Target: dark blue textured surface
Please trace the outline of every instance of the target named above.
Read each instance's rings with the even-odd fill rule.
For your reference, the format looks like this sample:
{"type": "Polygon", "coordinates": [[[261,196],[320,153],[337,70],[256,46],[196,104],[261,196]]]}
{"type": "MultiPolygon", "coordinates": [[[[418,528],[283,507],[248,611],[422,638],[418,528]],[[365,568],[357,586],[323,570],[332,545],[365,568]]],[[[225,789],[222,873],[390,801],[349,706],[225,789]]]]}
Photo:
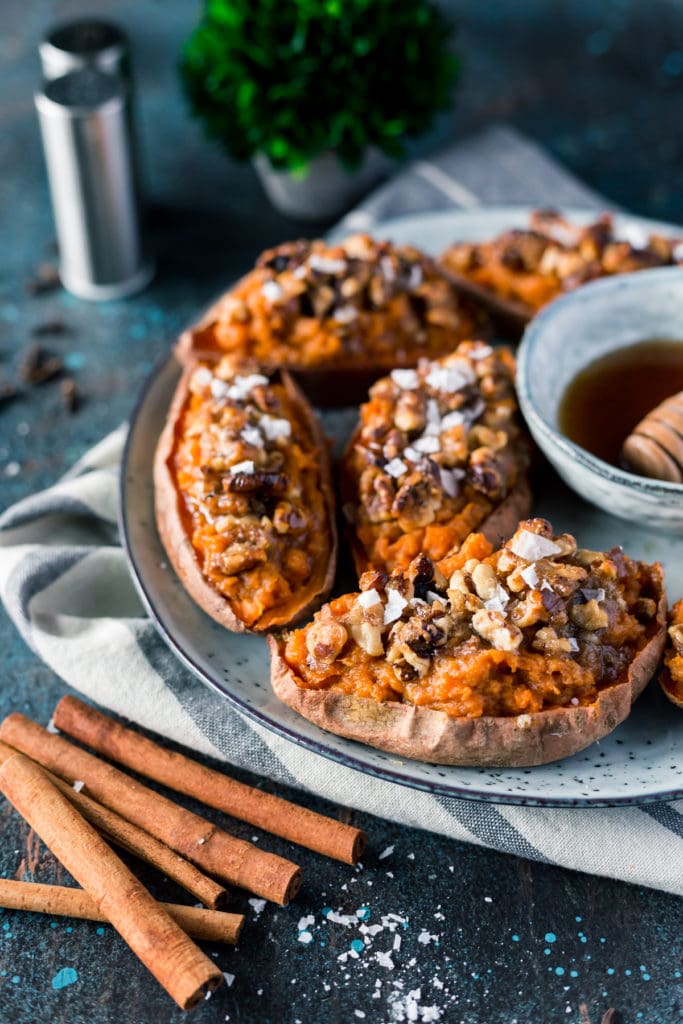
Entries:
{"type": "MultiPolygon", "coordinates": [[[[238,1021],[250,1024],[409,1020],[410,991],[416,1006],[441,1009],[440,1021],[497,1024],[598,1024],[607,1006],[617,1007],[625,1024],[669,1024],[682,1019],[680,902],[671,897],[511,858],[364,817],[372,847],[362,871],[355,872],[261,836],[264,846],[300,860],[307,881],[299,901],[285,910],[267,907],[258,915],[243,895],[233,901],[250,920],[238,950],[211,950],[234,981],[193,1015],[198,1022],[238,1021]],[[325,920],[324,906],[352,915],[368,906],[370,926],[392,912],[408,919],[391,971],[365,954],[339,961],[359,932],[325,920]],[[310,914],[311,945],[298,941],[298,922],[310,914]]],[[[11,379],[31,327],[59,316],[69,329],[45,344],[65,356],[85,400],[75,416],[65,414],[56,382],[26,392],[0,408],[0,508],[52,481],[88,447],[127,416],[139,384],[177,333],[226,282],[243,271],[261,248],[305,230],[270,210],[250,168],[231,165],[189,120],[178,95],[174,69],[176,52],[195,15],[195,5],[179,0],[101,1],[89,7],[122,22],[134,40],[145,162],[153,205],[150,228],[160,267],[152,288],[127,303],[90,305],[59,291],[31,299],[23,290],[34,265],[50,255],[53,232],[32,97],[37,74],[36,42],[47,23],[88,11],[87,3],[4,0],[0,40],[0,371],[11,379]]],[[[508,120],[534,136],[597,189],[636,212],[683,222],[683,136],[679,130],[683,79],[683,8],[675,1],[509,0],[491,4],[462,0],[448,5],[459,13],[465,74],[452,117],[443,118],[431,141],[457,137],[497,119],[508,120]]],[[[76,1024],[180,1021],[181,1015],[118,938],[95,925],[0,912],[0,1024],[51,1020],[76,1024]]],[[[0,619],[3,660],[0,714],[16,709],[45,722],[65,687],[28,649],[3,614],[0,619]]],[[[3,802],[0,806],[0,871],[9,876],[60,882],[66,875],[3,802]]],[[[142,876],[164,898],[183,897],[144,871],[142,876]]],[[[374,948],[390,950],[394,939],[385,928],[374,948]]],[[[237,824],[235,832],[249,838],[253,830],[237,824]]]]}

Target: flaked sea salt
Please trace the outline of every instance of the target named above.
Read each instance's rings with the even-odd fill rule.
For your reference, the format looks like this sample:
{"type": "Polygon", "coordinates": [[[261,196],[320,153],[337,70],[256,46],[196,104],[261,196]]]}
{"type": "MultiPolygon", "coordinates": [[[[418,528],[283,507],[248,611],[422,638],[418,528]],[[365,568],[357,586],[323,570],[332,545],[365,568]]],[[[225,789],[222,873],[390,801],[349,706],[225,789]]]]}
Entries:
{"type": "Polygon", "coordinates": [[[386,591],[387,599],[384,612],[384,625],[388,625],[398,620],[408,603],[398,591],[389,587],[386,591]]]}
{"type": "Polygon", "coordinates": [[[232,475],[239,474],[251,475],[255,473],[255,465],[253,460],[245,460],[232,466],[229,471],[232,475]]]}
{"type": "Polygon", "coordinates": [[[393,369],[390,375],[394,383],[400,388],[404,390],[412,390],[417,388],[419,384],[419,377],[415,370],[409,369],[393,369]]]}
{"type": "Polygon", "coordinates": [[[268,280],[261,286],[261,292],[268,302],[275,303],[283,297],[284,293],[283,289],[279,283],[273,280],[268,280]]]}
{"type": "Polygon", "coordinates": [[[381,604],[381,598],[378,592],[373,588],[369,590],[361,592],[357,600],[359,605],[364,608],[370,608],[376,606],[377,604],[381,604]]]}
{"type": "Polygon", "coordinates": [[[235,377],[228,391],[228,397],[234,401],[241,402],[245,400],[253,388],[259,386],[268,384],[268,378],[261,374],[252,374],[248,375],[235,377]]]}
{"type": "Polygon", "coordinates": [[[532,563],[525,568],[520,574],[522,578],[529,588],[535,588],[539,582],[539,578],[535,567],[532,563]]]}
{"type": "Polygon", "coordinates": [[[289,421],[283,418],[272,417],[264,413],[259,422],[259,425],[267,440],[272,441],[277,439],[290,437],[292,429],[289,421]]]}
{"type": "Polygon", "coordinates": [[[431,435],[424,435],[413,442],[413,446],[416,451],[426,454],[432,454],[438,452],[440,449],[440,443],[438,437],[431,435]]]}
{"type": "Polygon", "coordinates": [[[554,542],[536,533],[523,529],[516,534],[508,546],[515,555],[528,561],[532,562],[561,553],[561,548],[554,542]]]}
{"type": "Polygon", "coordinates": [[[240,436],[245,443],[257,447],[263,447],[263,437],[258,428],[247,424],[240,432],[240,436]]]}
{"type": "Polygon", "coordinates": [[[408,467],[405,462],[398,458],[393,458],[386,464],[384,468],[387,473],[394,478],[398,479],[408,471],[408,467]]]}

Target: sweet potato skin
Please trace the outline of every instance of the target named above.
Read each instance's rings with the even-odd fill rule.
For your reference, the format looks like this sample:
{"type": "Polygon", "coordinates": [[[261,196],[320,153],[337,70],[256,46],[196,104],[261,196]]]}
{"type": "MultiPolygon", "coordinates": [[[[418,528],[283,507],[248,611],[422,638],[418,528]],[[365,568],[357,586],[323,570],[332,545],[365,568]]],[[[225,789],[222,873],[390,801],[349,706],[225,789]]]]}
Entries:
{"type": "Polygon", "coordinates": [[[587,706],[557,708],[515,717],[456,718],[437,710],[396,702],[383,702],[341,693],[299,687],[295,673],[283,658],[283,642],[273,634],[268,637],[271,654],[271,683],[276,694],[284,703],[324,730],[361,742],[401,757],[441,764],[488,768],[533,767],[567,758],[607,735],[626,719],[634,702],[652,677],[661,659],[666,637],[666,598],[661,567],[655,566],[653,571],[659,590],[658,608],[647,642],[630,665],[625,679],[600,691],[595,702],[587,706]]]}
{"type": "Polygon", "coordinates": [[[669,623],[672,628],[670,632],[671,639],[667,646],[665,654],[665,663],[659,679],[661,689],[668,700],[678,708],[683,710],[683,684],[681,680],[680,665],[679,644],[674,644],[673,627],[680,627],[683,622],[683,598],[670,609],[669,623]],[[675,673],[671,671],[672,663],[676,666],[675,673]]]}
{"type": "Polygon", "coordinates": [[[154,483],[156,522],[162,542],[171,563],[186,590],[198,605],[215,620],[231,631],[260,633],[270,629],[298,623],[313,613],[329,594],[336,570],[337,550],[336,515],[328,447],[317,418],[290,376],[281,370],[281,380],[291,399],[302,411],[313,441],[319,453],[321,477],[320,487],[324,497],[329,535],[329,555],[322,582],[309,593],[310,587],[306,588],[297,604],[268,612],[251,629],[237,616],[228,599],[218,592],[203,576],[190,538],[183,523],[182,502],[170,465],[176,442],[178,424],[187,400],[190,379],[197,366],[195,359],[186,361],[157,446],[154,463],[154,483]]]}

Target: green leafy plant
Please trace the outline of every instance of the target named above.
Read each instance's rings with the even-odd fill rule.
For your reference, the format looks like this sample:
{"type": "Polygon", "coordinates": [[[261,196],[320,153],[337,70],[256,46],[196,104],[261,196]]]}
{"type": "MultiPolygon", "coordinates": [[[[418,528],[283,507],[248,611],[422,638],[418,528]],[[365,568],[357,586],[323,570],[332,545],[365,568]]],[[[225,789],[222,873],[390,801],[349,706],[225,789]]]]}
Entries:
{"type": "Polygon", "coordinates": [[[209,134],[220,139],[232,157],[245,160],[257,153],[265,153],[274,167],[295,171],[305,169],[311,159],[325,150],[334,150],[349,169],[359,164],[366,147],[373,144],[394,158],[402,155],[404,138],[427,131],[437,110],[447,107],[458,70],[458,60],[448,51],[452,26],[429,0],[205,0],[204,15],[184,46],[180,72],[195,115],[202,119],[209,134]]]}

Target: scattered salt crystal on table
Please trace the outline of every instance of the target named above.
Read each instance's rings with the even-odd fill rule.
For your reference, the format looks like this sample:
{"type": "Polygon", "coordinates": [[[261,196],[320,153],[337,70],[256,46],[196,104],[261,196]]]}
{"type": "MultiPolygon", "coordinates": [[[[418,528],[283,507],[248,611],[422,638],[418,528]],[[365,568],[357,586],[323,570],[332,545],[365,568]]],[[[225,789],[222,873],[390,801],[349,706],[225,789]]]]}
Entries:
{"type": "Polygon", "coordinates": [[[231,987],[235,979],[235,975],[227,972],[222,972],[227,986],[231,987]]]}
{"type": "Polygon", "coordinates": [[[266,900],[257,898],[249,898],[248,902],[252,907],[256,916],[261,914],[266,905],[266,900]]]}
{"type": "Polygon", "coordinates": [[[83,789],[85,785],[84,781],[80,780],[75,780],[72,785],[75,792],[79,793],[83,789]]]}

